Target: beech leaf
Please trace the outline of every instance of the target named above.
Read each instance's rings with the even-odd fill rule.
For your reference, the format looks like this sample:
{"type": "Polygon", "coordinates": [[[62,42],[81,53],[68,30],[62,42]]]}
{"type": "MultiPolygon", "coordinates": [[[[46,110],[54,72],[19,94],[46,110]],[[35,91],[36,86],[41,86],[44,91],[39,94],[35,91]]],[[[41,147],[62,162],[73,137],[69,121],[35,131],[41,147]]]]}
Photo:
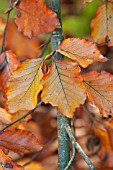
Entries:
{"type": "Polygon", "coordinates": [[[41,67],[43,63],[43,59],[30,59],[32,60],[27,60],[20,65],[17,70],[12,73],[12,75],[7,83],[7,94],[6,92],[7,100],[7,106],[10,113],[14,113],[20,110],[30,110],[34,108],[36,106],[37,102],[37,96],[40,91],[41,91],[42,87],[41,83],[40,85],[40,81],[42,78],[43,74],[41,68],[41,67]]]}
{"type": "Polygon", "coordinates": [[[59,109],[62,114],[70,118],[74,117],[73,116],[73,113],[77,107],[81,104],[83,104],[86,98],[85,91],[82,84],[82,79],[79,73],[80,71],[80,69],[78,65],[77,64],[67,60],[62,60],[58,61],[55,61],[49,66],[49,70],[47,74],[46,73],[42,80],[43,88],[42,95],[42,99],[45,103],[49,103],[53,105],[54,106],[58,106],[59,109]]]}
{"type": "Polygon", "coordinates": [[[59,24],[56,13],[55,13],[47,7],[43,0],[23,0],[22,2],[21,0],[19,7],[17,7],[17,11],[18,13],[15,22],[17,24],[18,28],[19,31],[23,32],[24,35],[29,37],[30,39],[33,36],[37,36],[35,35],[46,32],[52,32],[55,28],[59,28],[58,24],[59,24]]]}
{"type": "Polygon", "coordinates": [[[38,140],[31,132],[24,130],[19,129],[15,129],[13,130],[6,130],[2,133],[0,135],[0,146],[18,153],[28,153],[34,151],[38,151],[42,149],[42,147],[38,140]]]}
{"type": "Polygon", "coordinates": [[[20,63],[16,55],[10,50],[9,51],[5,51],[7,52],[1,54],[0,57],[0,59],[3,70],[0,75],[0,83],[1,81],[0,87],[1,87],[4,94],[5,94],[6,90],[6,84],[9,77],[11,76],[12,72],[16,70],[20,63]]]}
{"type": "Polygon", "coordinates": [[[95,44],[95,43],[89,41],[84,39],[74,38],[69,38],[67,39],[66,39],[59,45],[57,50],[56,51],[66,56],[72,60],[77,61],[80,65],[81,66],[85,68],[86,67],[90,64],[91,64],[96,61],[100,61],[102,62],[106,61],[106,58],[101,55],[99,50],[97,48],[95,44]]]}
{"type": "Polygon", "coordinates": [[[93,72],[86,73],[82,75],[84,81],[84,85],[86,88],[86,89],[88,96],[90,102],[95,104],[97,106],[104,117],[108,117],[109,115],[113,116],[112,113],[113,115],[113,75],[109,73],[105,72],[103,72],[99,73],[95,71],[91,71],[93,72]]]}
{"type": "Polygon", "coordinates": [[[113,23],[113,3],[111,2],[107,2],[105,3],[98,8],[93,19],[91,23],[92,32],[92,36],[95,42],[97,42],[99,44],[107,43],[109,47],[110,46],[113,46],[113,29],[112,31],[113,23]]]}

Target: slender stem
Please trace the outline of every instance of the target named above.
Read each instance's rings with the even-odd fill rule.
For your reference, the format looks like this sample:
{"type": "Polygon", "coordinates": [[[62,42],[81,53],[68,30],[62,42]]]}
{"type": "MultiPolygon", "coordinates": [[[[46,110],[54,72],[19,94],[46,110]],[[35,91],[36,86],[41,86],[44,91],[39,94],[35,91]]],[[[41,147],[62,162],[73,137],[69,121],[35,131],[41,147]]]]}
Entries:
{"type": "Polygon", "coordinates": [[[45,43],[42,49],[42,51],[40,55],[39,54],[38,58],[41,58],[43,55],[47,47],[51,40],[51,37],[49,37],[45,43]]]}
{"type": "Polygon", "coordinates": [[[0,54],[4,51],[5,43],[6,34],[7,30],[8,23],[10,15],[10,12],[7,14],[6,23],[3,34],[2,43],[0,51],[0,54]]]}
{"type": "Polygon", "coordinates": [[[64,170],[68,170],[68,169],[72,164],[75,158],[76,154],[76,150],[74,146],[72,146],[72,156],[70,160],[64,170]]]}
{"type": "MultiPolygon", "coordinates": [[[[58,133],[58,170],[64,170],[64,169],[67,165],[70,160],[70,141],[67,133],[64,127],[66,123],[67,124],[70,124],[70,120],[62,115],[59,111],[57,114],[58,133]]],[[[60,0],[50,0],[51,5],[51,9],[55,12],[56,12],[57,16],[58,17],[61,28],[58,28],[53,31],[51,40],[52,42],[53,51],[54,51],[64,38],[62,34],[62,28],[61,15],[61,11],[60,6],[61,8],[60,4],[61,6],[60,0]]],[[[55,53],[55,59],[59,60],[64,58],[63,57],[61,54],[57,53],[55,53]]],[[[67,170],[70,170],[70,168],[69,166],[67,170]]]]}
{"type": "Polygon", "coordinates": [[[72,141],[72,144],[83,158],[90,168],[92,170],[97,170],[97,169],[89,159],[87,155],[86,155],[81,147],[77,142],[75,138],[69,125],[68,123],[66,126],[65,124],[65,128],[69,136],[72,141]]]}
{"type": "Polygon", "coordinates": [[[41,106],[42,102],[41,102],[39,103],[38,103],[36,107],[25,114],[25,115],[14,121],[9,124],[7,124],[1,131],[0,129],[0,133],[4,132],[6,129],[18,122],[25,118],[36,110],[37,107],[41,106]]]}

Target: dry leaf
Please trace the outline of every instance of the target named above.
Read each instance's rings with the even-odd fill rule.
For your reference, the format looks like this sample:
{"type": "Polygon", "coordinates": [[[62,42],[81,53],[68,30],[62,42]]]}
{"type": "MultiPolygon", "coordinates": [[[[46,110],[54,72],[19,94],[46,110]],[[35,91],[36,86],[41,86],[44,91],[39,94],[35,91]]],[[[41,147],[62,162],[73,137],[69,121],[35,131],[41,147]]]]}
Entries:
{"type": "Polygon", "coordinates": [[[38,38],[34,38],[30,39],[26,37],[19,32],[18,31],[16,25],[12,22],[14,21],[10,21],[8,24],[8,26],[6,36],[5,47],[8,49],[14,50],[13,51],[19,58],[20,59],[22,60],[30,58],[36,58],[40,52],[39,43],[39,42],[38,38]]]}
{"type": "Polygon", "coordinates": [[[19,9],[17,6],[17,11],[18,13],[15,22],[17,24],[18,28],[19,31],[23,32],[24,35],[29,37],[30,39],[33,36],[37,36],[35,35],[46,32],[51,32],[56,28],[58,28],[59,21],[58,21],[56,13],[55,13],[47,7],[43,0],[25,0],[20,2],[19,9]]]}
{"type": "Polygon", "coordinates": [[[99,72],[93,71],[92,72],[86,73],[82,75],[84,81],[84,85],[86,88],[86,89],[88,96],[89,100],[97,106],[104,117],[109,117],[107,116],[112,115],[113,111],[113,75],[109,73],[105,72],[97,73],[99,72]]]}
{"type": "Polygon", "coordinates": [[[95,44],[95,43],[89,41],[84,39],[74,38],[69,38],[67,39],[66,39],[59,45],[57,50],[56,51],[64,55],[73,60],[78,62],[82,67],[86,67],[90,64],[94,63],[95,61],[99,61],[103,62],[106,61],[106,58],[101,55],[99,50],[97,48],[95,44]]]}
{"type": "Polygon", "coordinates": [[[39,143],[38,139],[30,132],[25,130],[17,129],[13,129],[15,130],[7,130],[0,134],[0,146],[18,153],[28,153],[34,151],[38,151],[42,149],[42,147],[39,143]]]}
{"type": "Polygon", "coordinates": [[[92,36],[95,42],[97,42],[99,44],[107,43],[109,47],[110,46],[113,46],[113,29],[112,31],[113,23],[113,3],[111,2],[107,2],[106,0],[106,3],[105,3],[98,8],[95,14],[94,18],[91,23],[92,32],[92,36]]]}
{"type": "Polygon", "coordinates": [[[2,66],[2,72],[0,74],[0,80],[1,84],[0,85],[2,87],[0,87],[3,91],[5,94],[6,88],[6,84],[9,77],[11,76],[12,72],[16,70],[20,63],[16,55],[10,50],[11,51],[6,51],[6,52],[1,54],[0,57],[0,62],[2,66]]]}
{"type": "Polygon", "coordinates": [[[14,113],[20,110],[30,110],[34,108],[36,106],[37,102],[37,96],[40,91],[41,91],[42,87],[41,83],[40,85],[40,80],[41,80],[43,75],[42,72],[41,68],[43,61],[43,59],[30,59],[32,60],[27,60],[20,65],[17,70],[12,73],[12,75],[7,83],[7,94],[6,92],[7,99],[7,106],[9,110],[10,113],[14,113]]]}
{"type": "Polygon", "coordinates": [[[47,74],[43,77],[42,82],[43,86],[42,99],[45,103],[49,103],[53,105],[54,106],[58,106],[59,109],[61,113],[70,118],[74,117],[73,116],[73,113],[77,107],[81,104],[83,104],[86,98],[86,97],[83,86],[82,85],[82,79],[79,73],[80,71],[80,69],[76,62],[74,63],[70,61],[64,60],[60,61],[56,61],[52,63],[49,67],[49,70],[47,74]]]}

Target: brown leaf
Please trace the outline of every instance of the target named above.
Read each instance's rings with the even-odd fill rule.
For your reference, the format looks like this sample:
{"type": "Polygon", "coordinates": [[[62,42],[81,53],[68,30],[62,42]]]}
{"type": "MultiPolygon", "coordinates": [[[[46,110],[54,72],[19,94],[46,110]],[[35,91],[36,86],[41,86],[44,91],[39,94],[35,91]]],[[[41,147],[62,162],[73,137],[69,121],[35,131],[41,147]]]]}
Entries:
{"type": "Polygon", "coordinates": [[[90,64],[94,63],[95,61],[99,61],[103,62],[106,61],[106,58],[101,55],[99,50],[97,48],[95,44],[95,43],[89,41],[84,39],[74,38],[69,38],[67,39],[66,39],[59,45],[57,50],[56,51],[64,55],[73,60],[78,62],[82,67],[86,67],[90,64]]]}
{"type": "Polygon", "coordinates": [[[10,113],[14,113],[21,110],[29,110],[33,109],[36,106],[37,102],[37,96],[40,91],[41,91],[42,87],[41,83],[40,85],[40,80],[41,80],[43,75],[42,72],[41,67],[43,63],[43,59],[31,59],[27,60],[20,65],[17,70],[12,73],[12,75],[9,80],[7,84],[7,94],[6,92],[7,100],[7,106],[9,110],[10,113]]]}
{"type": "Polygon", "coordinates": [[[113,115],[113,75],[109,73],[105,72],[97,73],[99,72],[93,71],[92,72],[86,73],[82,75],[84,81],[84,85],[86,88],[89,100],[97,106],[104,117],[108,117],[109,115],[113,116],[112,113],[113,115]]]}
{"type": "Polygon", "coordinates": [[[5,148],[13,151],[19,153],[28,153],[32,151],[38,151],[42,149],[42,147],[39,143],[37,138],[30,132],[25,130],[15,129],[13,130],[7,130],[0,134],[0,146],[5,147],[5,148]]]}
{"type": "Polygon", "coordinates": [[[58,28],[59,21],[58,21],[56,13],[53,12],[53,11],[46,7],[46,3],[45,5],[44,0],[25,0],[20,2],[19,9],[17,6],[17,11],[18,13],[15,22],[17,24],[18,28],[19,31],[23,32],[24,35],[29,37],[30,39],[32,36],[36,36],[38,34],[46,32],[51,32],[56,28],[58,28]]]}
{"type": "Polygon", "coordinates": [[[110,46],[113,46],[113,29],[112,31],[113,23],[113,4],[112,2],[108,2],[106,1],[105,3],[98,8],[93,19],[91,23],[92,32],[92,36],[95,41],[99,44],[107,43],[109,47],[110,46]]]}
{"type": "Polygon", "coordinates": [[[55,61],[49,66],[49,70],[47,74],[43,77],[42,82],[43,86],[42,99],[45,103],[49,103],[53,105],[54,106],[58,106],[58,107],[61,112],[61,113],[70,118],[74,117],[73,116],[73,113],[77,107],[81,104],[83,104],[86,98],[86,97],[83,86],[82,85],[82,79],[79,73],[80,71],[80,69],[78,65],[77,64],[67,60],[63,60],[61,61],[55,61]]]}

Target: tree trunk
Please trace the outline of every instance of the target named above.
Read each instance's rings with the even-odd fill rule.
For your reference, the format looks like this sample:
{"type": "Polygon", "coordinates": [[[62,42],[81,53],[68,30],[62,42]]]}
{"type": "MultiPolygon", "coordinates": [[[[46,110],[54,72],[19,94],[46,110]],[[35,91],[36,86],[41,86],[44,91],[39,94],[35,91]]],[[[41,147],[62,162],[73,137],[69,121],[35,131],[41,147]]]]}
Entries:
{"type": "MultiPolygon", "coordinates": [[[[67,133],[64,127],[66,123],[67,124],[70,124],[70,119],[69,119],[65,117],[58,111],[57,116],[58,132],[58,170],[64,170],[64,169],[67,165],[70,159],[70,141],[67,133]]],[[[61,15],[61,11],[60,6],[61,8],[60,4],[61,6],[60,0],[50,0],[51,4],[51,9],[55,12],[56,12],[57,15],[60,23],[61,28],[57,28],[52,34],[52,40],[51,38],[53,50],[55,50],[57,47],[61,42],[64,38],[62,34],[62,28],[61,15]]],[[[61,54],[57,53],[55,56],[57,60],[63,59],[63,56],[61,54]]],[[[70,168],[67,169],[70,170],[70,168]]]]}

